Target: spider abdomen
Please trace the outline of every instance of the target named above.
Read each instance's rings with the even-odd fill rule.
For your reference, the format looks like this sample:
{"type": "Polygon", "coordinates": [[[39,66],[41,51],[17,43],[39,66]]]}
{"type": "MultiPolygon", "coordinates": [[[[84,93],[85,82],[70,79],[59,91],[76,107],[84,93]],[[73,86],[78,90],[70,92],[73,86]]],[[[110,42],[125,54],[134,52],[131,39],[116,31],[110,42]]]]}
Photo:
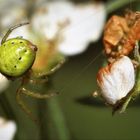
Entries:
{"type": "Polygon", "coordinates": [[[29,70],[32,66],[34,62],[36,55],[37,47],[30,42],[30,41],[20,38],[12,38],[14,39],[10,39],[3,43],[0,47],[0,72],[6,76],[11,77],[17,77],[21,76],[29,70]]]}

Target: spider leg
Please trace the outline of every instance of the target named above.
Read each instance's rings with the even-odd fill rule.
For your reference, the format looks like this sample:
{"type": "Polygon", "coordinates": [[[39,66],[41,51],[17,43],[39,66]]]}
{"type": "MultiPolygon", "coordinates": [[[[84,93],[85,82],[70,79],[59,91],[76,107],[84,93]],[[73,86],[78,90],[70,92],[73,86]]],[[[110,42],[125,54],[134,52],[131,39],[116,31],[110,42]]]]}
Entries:
{"type": "Polygon", "coordinates": [[[37,93],[38,92],[33,92],[23,87],[20,89],[21,93],[22,93],[28,96],[39,99],[46,99],[51,97],[57,95],[57,93],[43,94],[37,93]]]}
{"type": "Polygon", "coordinates": [[[30,79],[28,82],[31,84],[42,84],[48,82],[48,78],[46,76],[45,78],[39,79],[30,79]]]}
{"type": "Polygon", "coordinates": [[[30,91],[27,89],[23,87],[20,87],[17,91],[16,98],[17,102],[19,105],[23,110],[31,119],[32,120],[37,124],[39,124],[38,118],[37,120],[33,115],[33,114],[29,108],[23,101],[21,98],[21,94],[22,96],[23,94],[34,98],[40,99],[44,99],[49,98],[53,96],[57,95],[57,93],[43,94],[38,93],[30,91]]]}
{"type": "Polygon", "coordinates": [[[28,106],[25,104],[21,98],[22,92],[22,88],[19,88],[17,92],[16,97],[17,102],[22,109],[30,118],[32,120],[37,124],[39,124],[38,121],[39,120],[35,118],[32,113],[28,106]]]}
{"type": "Polygon", "coordinates": [[[44,83],[48,81],[48,77],[46,77],[52,74],[56,71],[64,64],[65,60],[61,60],[63,61],[60,61],[60,63],[58,63],[55,67],[51,69],[49,73],[48,72],[46,73],[40,73],[36,74],[32,73],[32,71],[30,72],[24,77],[23,78],[21,85],[17,91],[17,93],[16,98],[19,105],[23,110],[31,119],[32,120],[37,123],[38,123],[38,121],[33,115],[31,111],[27,105],[25,104],[21,98],[21,95],[25,94],[24,95],[32,97],[38,99],[46,99],[51,97],[54,96],[59,95],[57,94],[59,93],[55,92],[48,94],[42,94],[35,92],[33,92],[25,88],[24,86],[29,83],[36,84],[44,83]],[[34,78],[40,78],[38,79],[29,79],[33,77],[34,78]]]}
{"type": "Polygon", "coordinates": [[[64,64],[66,60],[64,59],[62,60],[53,67],[49,72],[46,72],[36,73],[32,75],[37,78],[41,78],[46,77],[54,73],[64,64]]]}
{"type": "Polygon", "coordinates": [[[2,39],[1,44],[2,45],[7,39],[11,32],[15,29],[24,25],[30,24],[28,23],[30,22],[26,22],[24,23],[18,24],[10,28],[7,32],[2,39]]]}

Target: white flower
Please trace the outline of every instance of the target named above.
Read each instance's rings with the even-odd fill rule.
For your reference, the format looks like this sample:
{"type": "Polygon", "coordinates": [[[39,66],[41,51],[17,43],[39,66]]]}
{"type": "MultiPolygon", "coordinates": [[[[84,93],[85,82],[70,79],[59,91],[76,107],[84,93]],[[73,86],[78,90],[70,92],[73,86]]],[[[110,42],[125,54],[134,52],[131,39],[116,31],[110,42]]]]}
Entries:
{"type": "Polygon", "coordinates": [[[107,102],[108,103],[113,105],[114,104],[119,100],[126,96],[130,91],[133,87],[135,82],[135,77],[134,68],[132,63],[130,59],[126,56],[122,56],[121,58],[117,60],[113,63],[109,65],[108,65],[104,68],[100,69],[97,76],[97,80],[98,84],[101,89],[102,93],[101,94],[103,97],[107,102]]]}
{"type": "MultiPolygon", "coordinates": [[[[106,16],[106,13],[104,4],[100,2],[83,4],[75,4],[71,2],[67,1],[55,1],[51,2],[44,2],[41,7],[41,2],[39,7],[33,14],[30,23],[31,29],[33,29],[33,34],[41,35],[47,39],[55,39],[56,36],[60,39],[57,45],[58,51],[64,54],[65,55],[75,55],[81,53],[87,48],[89,43],[93,41],[93,42],[98,40],[102,32],[106,16]]],[[[10,26],[16,25],[15,24],[14,20],[17,23],[21,23],[28,20],[25,17],[25,11],[24,7],[25,3],[18,2],[20,3],[19,9],[15,3],[15,6],[11,6],[7,11],[3,13],[4,15],[1,19],[1,24],[4,29],[10,26]]],[[[24,26],[17,29],[13,31],[9,38],[13,37],[22,36],[32,42],[34,42],[33,36],[31,34],[31,30],[29,30],[28,26],[24,26]]]]}
{"type": "Polygon", "coordinates": [[[26,20],[25,15],[25,2],[21,0],[11,0],[5,1],[7,0],[1,0],[0,9],[0,24],[2,29],[8,28],[8,27],[13,25],[14,24],[18,23],[19,22],[23,22],[21,21],[26,20]]]}
{"type": "Polygon", "coordinates": [[[59,51],[66,55],[74,55],[83,52],[87,47],[90,41],[97,41],[99,38],[102,32],[103,27],[106,15],[105,8],[103,4],[104,3],[95,3],[81,4],[77,5],[71,2],[65,1],[56,1],[54,2],[48,2],[45,4],[34,14],[32,22],[33,27],[37,32],[42,34],[49,39],[53,39],[60,28],[60,26],[64,26],[62,30],[59,34],[59,35],[62,39],[62,40],[58,45],[58,47],[59,51]]]}
{"type": "Polygon", "coordinates": [[[16,130],[16,125],[14,121],[6,121],[4,118],[0,117],[0,140],[12,140],[14,137],[16,130]]]}
{"type": "Polygon", "coordinates": [[[4,91],[9,85],[9,80],[4,76],[0,73],[0,93],[4,91]]]}
{"type": "MultiPolygon", "coordinates": [[[[92,41],[97,41],[101,35],[105,20],[106,16],[106,14],[105,7],[103,3],[99,3],[75,4],[71,2],[67,1],[52,1],[54,2],[49,2],[43,3],[43,6],[39,6],[39,8],[33,14],[30,24],[35,33],[39,35],[43,35],[45,38],[50,39],[54,39],[57,33],[57,37],[59,35],[60,41],[57,46],[59,51],[65,55],[73,55],[78,54],[82,52],[87,48],[88,44],[92,41]],[[60,30],[61,27],[61,32],[60,30]]],[[[10,2],[15,4],[13,5],[15,6],[11,6],[7,11],[3,12],[1,19],[1,24],[3,28],[6,28],[20,22],[21,23],[27,20],[25,17],[25,11],[24,7],[25,3],[19,2],[20,6],[19,7],[16,5],[14,0],[10,2]]],[[[11,37],[22,36],[27,39],[34,40],[30,36],[31,31],[28,31],[28,26],[26,27],[19,27],[21,28],[16,30],[9,36],[11,37]]],[[[4,1],[1,7],[8,7],[9,2],[5,4],[4,1]]]]}

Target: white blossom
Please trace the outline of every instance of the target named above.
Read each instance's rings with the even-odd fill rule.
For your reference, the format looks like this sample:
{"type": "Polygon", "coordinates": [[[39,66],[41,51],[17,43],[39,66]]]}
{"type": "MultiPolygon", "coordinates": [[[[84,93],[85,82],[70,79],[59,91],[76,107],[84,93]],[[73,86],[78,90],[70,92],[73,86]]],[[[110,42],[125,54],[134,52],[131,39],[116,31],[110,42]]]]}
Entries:
{"type": "Polygon", "coordinates": [[[4,91],[9,85],[9,80],[4,76],[0,73],[0,93],[4,91]]]}
{"type": "Polygon", "coordinates": [[[97,76],[97,82],[102,91],[101,94],[103,97],[107,102],[108,103],[113,105],[114,104],[119,100],[126,96],[130,91],[133,87],[135,82],[135,77],[134,68],[132,63],[130,59],[126,56],[122,56],[121,58],[117,60],[113,63],[105,67],[100,69],[97,76]]]}
{"type": "Polygon", "coordinates": [[[41,8],[37,10],[33,17],[32,24],[34,29],[49,39],[53,39],[56,35],[56,34],[62,25],[64,26],[59,34],[59,35],[62,39],[58,46],[59,51],[66,55],[74,55],[83,52],[87,47],[89,43],[89,42],[98,40],[102,32],[103,27],[106,15],[105,8],[103,3],[77,4],[77,5],[71,2],[65,1],[56,1],[54,2],[48,2],[41,7],[41,8]]]}
{"type": "Polygon", "coordinates": [[[13,25],[14,24],[18,23],[19,22],[23,22],[21,21],[26,20],[25,15],[25,2],[21,0],[1,0],[0,9],[0,24],[2,29],[8,28],[8,27],[13,25]]]}
{"type": "Polygon", "coordinates": [[[8,119],[8,121],[1,117],[0,118],[0,140],[13,140],[16,130],[16,125],[14,121],[9,121],[8,119]]]}
{"type": "MultiPolygon", "coordinates": [[[[43,2],[43,4],[40,3],[38,7],[32,14],[32,16],[30,20],[30,26],[33,31],[29,30],[28,25],[26,26],[21,27],[13,31],[9,37],[10,38],[20,36],[24,36],[22,37],[29,40],[34,43],[34,39],[32,35],[33,34],[40,36],[41,34],[43,38],[50,39],[54,40],[56,36],[60,39],[58,39],[57,47],[59,52],[65,55],[75,55],[81,53],[86,50],[87,47],[90,42],[94,42],[98,40],[101,35],[106,17],[106,12],[104,4],[100,2],[96,2],[79,4],[74,4],[73,2],[67,1],[46,1],[48,2],[43,2]]],[[[2,26],[4,29],[8,27],[12,26],[18,23],[22,23],[25,21],[27,21],[26,16],[25,7],[24,9],[25,3],[20,3],[19,9],[16,4],[15,6],[11,6],[7,11],[3,13],[5,15],[1,17],[1,22],[2,26]]]]}

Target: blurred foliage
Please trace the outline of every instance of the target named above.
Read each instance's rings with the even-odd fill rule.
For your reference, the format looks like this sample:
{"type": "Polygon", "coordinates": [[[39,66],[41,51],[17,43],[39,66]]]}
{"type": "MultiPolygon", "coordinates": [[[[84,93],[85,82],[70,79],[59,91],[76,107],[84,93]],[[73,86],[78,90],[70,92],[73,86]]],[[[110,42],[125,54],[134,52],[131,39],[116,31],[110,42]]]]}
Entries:
{"type": "MultiPolygon", "coordinates": [[[[124,114],[117,114],[112,117],[110,109],[103,104],[103,102],[97,99],[93,99],[91,96],[92,92],[96,90],[96,74],[99,68],[102,64],[104,60],[104,56],[101,54],[103,47],[102,40],[101,38],[98,42],[90,44],[88,50],[82,54],[69,58],[69,61],[58,71],[54,75],[50,77],[51,81],[46,85],[42,85],[36,89],[46,93],[47,91],[46,87],[53,89],[60,92],[60,95],[51,99],[47,100],[35,100],[31,98],[27,97],[22,98],[29,104],[31,109],[35,115],[39,118],[41,122],[41,126],[38,126],[33,122],[28,117],[20,108],[17,104],[15,98],[16,94],[16,90],[18,86],[20,81],[11,82],[10,86],[5,92],[0,94],[0,116],[4,116],[9,119],[13,119],[17,121],[18,130],[15,137],[15,140],[47,140],[45,139],[54,140],[94,140],[112,140],[110,139],[117,140],[139,140],[140,138],[139,131],[140,127],[139,122],[140,115],[139,108],[140,104],[139,99],[129,106],[128,111],[124,114]]],[[[134,9],[140,10],[140,2],[138,1],[133,3],[131,0],[127,0],[127,4],[116,8],[110,10],[111,12],[108,16],[118,13],[122,14],[122,13],[126,8],[136,10],[134,9]]],[[[115,2],[114,0],[110,0],[105,3],[111,2],[115,2]]]]}

